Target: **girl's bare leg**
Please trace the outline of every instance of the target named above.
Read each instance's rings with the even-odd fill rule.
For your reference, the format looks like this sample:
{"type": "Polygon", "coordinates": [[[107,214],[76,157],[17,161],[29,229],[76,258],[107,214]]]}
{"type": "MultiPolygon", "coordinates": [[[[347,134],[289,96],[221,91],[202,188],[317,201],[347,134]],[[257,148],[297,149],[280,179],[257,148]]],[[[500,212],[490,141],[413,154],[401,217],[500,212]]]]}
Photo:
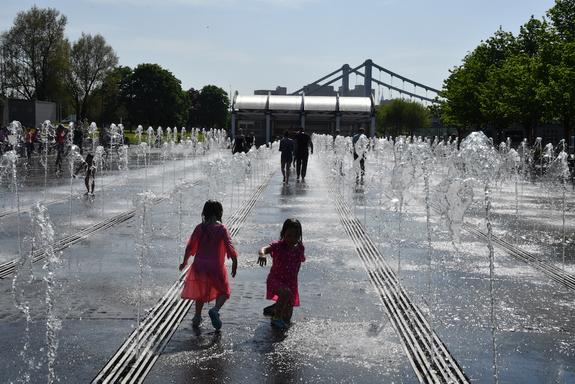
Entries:
{"type": "Polygon", "coordinates": [[[224,304],[226,302],[227,298],[225,295],[221,295],[216,298],[215,307],[219,311],[224,304]]]}
{"type": "Polygon", "coordinates": [[[200,316],[204,305],[204,302],[200,301],[196,301],[195,304],[195,314],[196,316],[200,316]]]}
{"type": "Polygon", "coordinates": [[[291,303],[291,298],[292,294],[290,288],[282,288],[278,293],[279,298],[276,304],[275,311],[275,318],[280,318],[285,321],[290,321],[293,310],[291,303]]]}

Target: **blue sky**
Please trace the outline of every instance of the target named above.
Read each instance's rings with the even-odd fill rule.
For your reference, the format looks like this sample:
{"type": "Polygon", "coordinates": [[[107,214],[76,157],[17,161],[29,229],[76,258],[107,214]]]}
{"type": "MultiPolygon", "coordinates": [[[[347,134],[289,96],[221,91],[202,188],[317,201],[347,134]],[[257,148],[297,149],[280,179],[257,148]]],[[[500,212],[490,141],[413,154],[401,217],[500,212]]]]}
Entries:
{"type": "MultiPolygon", "coordinates": [[[[184,89],[212,84],[243,94],[252,94],[254,89],[273,89],[278,85],[289,87],[287,91],[294,91],[347,63],[354,67],[369,58],[381,66],[431,87],[441,88],[443,80],[449,75],[449,69],[460,64],[465,55],[500,27],[515,34],[531,15],[541,19],[555,0],[264,0],[75,0],[53,1],[2,0],[0,19],[0,32],[9,29],[17,13],[34,5],[55,8],[68,17],[66,36],[74,42],[82,33],[102,34],[118,55],[120,64],[134,67],[141,63],[157,63],[180,79],[184,89]]],[[[362,79],[351,76],[350,85],[362,83],[362,79]]],[[[385,97],[389,91],[380,89],[385,97]]],[[[381,81],[389,80],[382,74],[381,81]]]]}

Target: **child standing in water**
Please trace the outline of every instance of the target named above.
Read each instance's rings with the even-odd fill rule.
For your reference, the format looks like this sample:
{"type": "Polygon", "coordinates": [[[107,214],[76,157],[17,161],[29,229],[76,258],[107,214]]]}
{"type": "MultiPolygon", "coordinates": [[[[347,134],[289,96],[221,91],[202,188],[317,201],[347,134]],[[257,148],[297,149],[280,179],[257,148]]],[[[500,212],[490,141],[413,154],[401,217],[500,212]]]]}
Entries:
{"type": "Polygon", "coordinates": [[[86,170],[85,177],[85,184],[87,191],[84,195],[94,195],[95,177],[96,167],[93,161],[93,154],[87,154],[86,159],[78,167],[75,171],[73,176],[76,177],[77,173],[84,169],[86,170]]]}
{"type": "Polygon", "coordinates": [[[264,315],[272,315],[271,324],[280,329],[285,330],[290,322],[294,306],[299,306],[300,302],[299,297],[297,276],[300,269],[301,263],[305,261],[304,248],[302,241],[302,230],[301,223],[296,219],[291,218],[286,220],[283,225],[280,234],[280,240],[272,243],[266,247],[262,247],[259,251],[259,255],[258,262],[260,266],[266,265],[266,255],[271,253],[272,261],[272,266],[266,281],[267,285],[266,299],[277,301],[275,304],[264,309],[264,315]]]}
{"type": "Polygon", "coordinates": [[[222,205],[219,201],[208,200],[204,205],[202,212],[202,223],[196,226],[189,240],[186,248],[183,262],[179,266],[180,272],[184,269],[190,256],[195,255],[194,260],[187,273],[181,295],[183,299],[195,300],[195,315],[192,320],[193,327],[198,327],[202,319],[200,314],[205,303],[216,299],[215,306],[208,311],[213,327],[218,330],[223,326],[218,312],[230,296],[230,288],[224,261],[226,256],[232,259],[232,265],[231,276],[235,277],[237,269],[237,253],[232,243],[227,228],[221,223],[223,211],[222,205]]]}

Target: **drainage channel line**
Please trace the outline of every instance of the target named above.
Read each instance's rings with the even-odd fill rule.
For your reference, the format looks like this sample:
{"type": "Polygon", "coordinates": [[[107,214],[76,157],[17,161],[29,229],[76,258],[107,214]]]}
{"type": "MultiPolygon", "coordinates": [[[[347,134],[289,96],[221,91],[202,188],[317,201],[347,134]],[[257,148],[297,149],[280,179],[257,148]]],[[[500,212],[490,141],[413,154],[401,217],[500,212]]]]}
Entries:
{"type": "MultiPolygon", "coordinates": [[[[52,243],[53,250],[57,252],[77,243],[95,233],[109,228],[124,222],[130,219],[134,216],[136,211],[134,208],[97,223],[72,234],[66,236],[52,243]]],[[[0,279],[4,279],[12,274],[15,270],[18,263],[18,259],[14,259],[7,262],[0,264],[0,279]]],[[[46,254],[44,249],[40,249],[33,252],[32,259],[32,263],[35,263],[45,258],[46,254]]],[[[153,204],[159,204],[167,198],[163,197],[155,200],[153,204]]]]}
{"type": "Polygon", "coordinates": [[[374,244],[368,236],[360,222],[356,219],[339,194],[332,189],[331,194],[335,196],[336,208],[345,229],[356,245],[356,250],[363,262],[372,283],[379,293],[381,299],[388,312],[393,325],[401,340],[416,374],[420,382],[441,383],[469,383],[468,379],[443,343],[431,328],[423,315],[417,307],[409,298],[407,293],[400,284],[392,269],[388,266],[374,244]]]}
{"type": "MultiPolygon", "coordinates": [[[[522,261],[543,273],[553,280],[571,289],[575,290],[575,276],[548,262],[501,239],[495,236],[492,236],[492,242],[516,259],[522,261]]],[[[463,223],[463,228],[470,233],[487,240],[487,235],[482,231],[472,225],[467,223],[463,223]]]]}
{"type": "MultiPolygon", "coordinates": [[[[518,247],[496,236],[492,235],[492,242],[515,259],[523,262],[546,275],[554,281],[566,286],[567,288],[575,290],[575,276],[541,258],[518,247]]],[[[467,232],[484,240],[488,239],[487,234],[482,231],[474,225],[465,222],[461,225],[467,232]]],[[[442,211],[440,206],[436,204],[431,205],[435,211],[439,213],[442,211]]]]}
{"type": "MultiPolygon", "coordinates": [[[[149,312],[138,328],[132,332],[94,379],[91,383],[142,383],[185,316],[195,301],[181,299],[180,294],[185,278],[188,267],[182,273],[177,281],[173,283],[166,293],[149,312]]],[[[236,236],[241,227],[273,175],[273,173],[265,178],[262,183],[242,206],[234,212],[226,222],[231,236],[236,236]]]]}

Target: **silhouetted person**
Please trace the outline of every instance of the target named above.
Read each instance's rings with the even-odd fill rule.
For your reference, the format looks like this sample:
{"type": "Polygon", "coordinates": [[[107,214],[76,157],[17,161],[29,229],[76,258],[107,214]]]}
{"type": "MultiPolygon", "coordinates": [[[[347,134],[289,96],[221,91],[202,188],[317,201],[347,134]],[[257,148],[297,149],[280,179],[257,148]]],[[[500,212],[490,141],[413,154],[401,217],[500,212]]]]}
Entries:
{"type": "Polygon", "coordinates": [[[57,153],[55,165],[56,165],[56,172],[62,172],[62,163],[64,155],[66,140],[67,130],[61,123],[56,130],[56,147],[57,153]]]}
{"type": "Polygon", "coordinates": [[[73,144],[77,146],[81,155],[83,152],[83,142],[84,138],[83,127],[81,123],[77,123],[78,130],[76,128],[73,132],[73,144]]]}
{"type": "Polygon", "coordinates": [[[32,160],[31,159],[34,148],[34,144],[36,136],[36,132],[34,128],[29,128],[26,133],[25,136],[24,141],[25,143],[26,153],[28,161],[32,160]]]}
{"type": "Polygon", "coordinates": [[[283,137],[280,142],[279,146],[279,150],[281,153],[281,169],[283,177],[283,181],[285,184],[289,184],[289,179],[291,163],[293,162],[293,154],[295,145],[293,140],[289,138],[289,132],[286,130],[283,137]]]}
{"type": "Polygon", "coordinates": [[[295,138],[295,149],[296,171],[296,181],[299,181],[301,175],[302,182],[305,181],[309,151],[313,154],[313,144],[311,138],[308,134],[304,132],[304,128],[301,127],[295,138]]]}
{"type": "Polygon", "coordinates": [[[244,149],[246,153],[249,152],[249,151],[254,144],[255,146],[255,137],[252,131],[250,134],[246,136],[245,137],[245,147],[244,149]]]}
{"type": "Polygon", "coordinates": [[[245,135],[244,137],[243,132],[240,128],[238,135],[235,136],[232,151],[233,154],[240,152],[245,152],[245,148],[246,140],[245,135]]]}
{"type": "MultiPolygon", "coordinates": [[[[354,163],[359,159],[360,173],[361,177],[361,181],[363,184],[363,180],[365,173],[365,159],[367,147],[365,143],[368,140],[364,133],[365,131],[363,127],[361,127],[356,134],[352,138],[353,149],[354,163]]],[[[359,175],[356,175],[356,182],[360,180],[359,175]]]]}
{"type": "Polygon", "coordinates": [[[78,167],[74,172],[73,177],[75,177],[78,172],[85,169],[85,184],[87,191],[84,195],[93,195],[94,193],[95,181],[96,167],[93,160],[93,155],[89,153],[84,161],[78,167]]]}

